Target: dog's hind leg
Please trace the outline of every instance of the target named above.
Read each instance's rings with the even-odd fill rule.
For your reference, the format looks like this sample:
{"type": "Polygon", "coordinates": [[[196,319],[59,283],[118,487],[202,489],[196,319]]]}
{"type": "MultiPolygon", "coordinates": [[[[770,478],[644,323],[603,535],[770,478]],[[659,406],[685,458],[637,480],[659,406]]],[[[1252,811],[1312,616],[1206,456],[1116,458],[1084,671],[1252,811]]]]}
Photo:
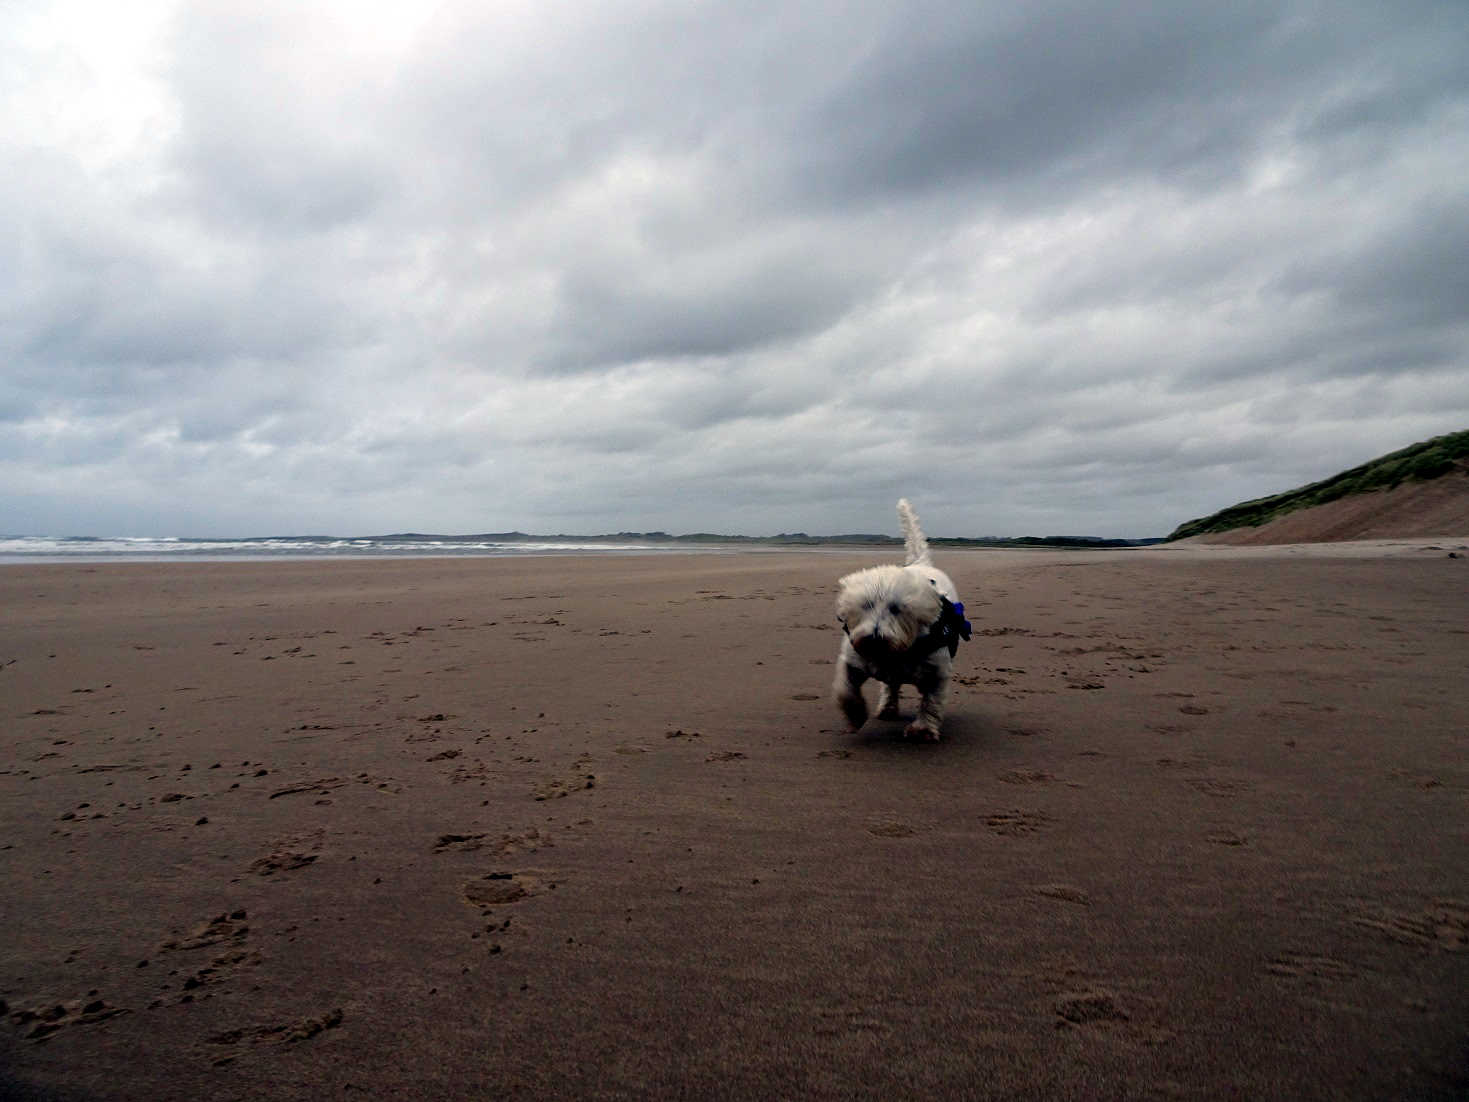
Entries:
{"type": "Polygon", "coordinates": [[[879,696],[877,718],[882,719],[892,719],[897,718],[899,711],[899,699],[901,687],[901,682],[890,682],[882,685],[879,696]]]}
{"type": "Polygon", "coordinates": [[[839,661],[833,685],[833,699],[847,720],[850,730],[854,732],[861,728],[867,717],[868,707],[859,689],[869,676],[865,671],[844,661],[839,661]]]}

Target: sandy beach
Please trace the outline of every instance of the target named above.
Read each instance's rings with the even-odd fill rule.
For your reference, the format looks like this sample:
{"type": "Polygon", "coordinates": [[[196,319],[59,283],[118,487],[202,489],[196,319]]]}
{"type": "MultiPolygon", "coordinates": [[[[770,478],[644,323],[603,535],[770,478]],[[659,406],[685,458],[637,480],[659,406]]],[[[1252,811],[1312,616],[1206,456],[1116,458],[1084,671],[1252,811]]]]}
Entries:
{"type": "Polygon", "coordinates": [[[892,722],[845,734],[827,695],[839,634],[831,609],[837,576],[876,560],[856,552],[0,567],[1,1096],[7,1099],[642,1098],[1462,1098],[1469,1087],[1469,560],[1458,544],[1419,540],[1290,548],[1197,547],[1107,552],[937,552],[963,594],[976,635],[960,649],[945,741],[910,745],[892,722]]]}

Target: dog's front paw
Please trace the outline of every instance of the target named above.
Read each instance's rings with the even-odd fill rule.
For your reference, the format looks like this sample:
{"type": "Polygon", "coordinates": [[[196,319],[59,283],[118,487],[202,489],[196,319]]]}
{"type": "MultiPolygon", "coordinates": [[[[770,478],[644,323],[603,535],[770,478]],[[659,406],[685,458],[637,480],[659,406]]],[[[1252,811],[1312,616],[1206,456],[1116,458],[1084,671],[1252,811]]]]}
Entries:
{"type": "Polygon", "coordinates": [[[905,738],[911,739],[935,742],[942,740],[939,728],[929,726],[919,721],[915,721],[907,726],[904,731],[905,738]]]}
{"type": "Polygon", "coordinates": [[[855,733],[863,726],[867,719],[868,709],[865,701],[861,695],[857,694],[838,696],[837,703],[847,722],[849,733],[855,733]]]}

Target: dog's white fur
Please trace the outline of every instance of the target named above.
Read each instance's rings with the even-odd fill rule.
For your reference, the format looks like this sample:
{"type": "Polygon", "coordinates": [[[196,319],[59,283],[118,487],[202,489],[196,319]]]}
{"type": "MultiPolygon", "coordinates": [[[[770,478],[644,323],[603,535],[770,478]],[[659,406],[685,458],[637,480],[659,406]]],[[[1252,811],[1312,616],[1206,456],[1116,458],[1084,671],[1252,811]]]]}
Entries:
{"type": "Polygon", "coordinates": [[[905,736],[939,740],[950,680],[952,656],[946,646],[923,653],[909,653],[941,617],[943,606],[940,596],[957,603],[959,597],[950,577],[933,566],[929,545],[911,505],[903,498],[897,506],[905,541],[906,560],[903,566],[881,565],[842,576],[835,610],[845,629],[833,684],[833,697],[854,732],[862,726],[869,712],[860,688],[869,677],[881,683],[878,718],[896,718],[901,684],[914,684],[922,696],[918,713],[905,730],[905,736]]]}

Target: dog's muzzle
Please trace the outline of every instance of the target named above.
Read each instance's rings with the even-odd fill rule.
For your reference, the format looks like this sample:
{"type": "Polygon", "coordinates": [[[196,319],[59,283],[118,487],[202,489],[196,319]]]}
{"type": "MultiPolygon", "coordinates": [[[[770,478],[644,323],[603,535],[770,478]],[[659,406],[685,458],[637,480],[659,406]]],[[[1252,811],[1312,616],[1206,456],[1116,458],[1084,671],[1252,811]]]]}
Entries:
{"type": "Polygon", "coordinates": [[[889,645],[880,634],[875,633],[852,639],[853,649],[861,656],[868,659],[878,659],[890,653],[889,645]]]}

